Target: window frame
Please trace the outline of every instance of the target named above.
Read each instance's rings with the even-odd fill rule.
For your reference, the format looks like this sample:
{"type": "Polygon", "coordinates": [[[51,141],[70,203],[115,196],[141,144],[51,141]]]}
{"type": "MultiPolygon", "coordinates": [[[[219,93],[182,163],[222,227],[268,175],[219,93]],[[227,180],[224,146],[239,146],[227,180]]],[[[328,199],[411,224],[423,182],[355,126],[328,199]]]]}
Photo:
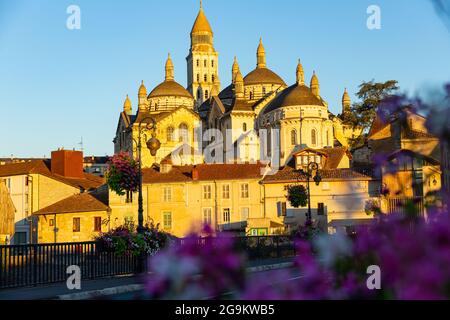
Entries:
{"type": "Polygon", "coordinates": [[[80,233],[81,231],[81,218],[79,217],[73,217],[72,222],[73,226],[72,230],[73,228],[73,233],[80,233]]]}
{"type": "Polygon", "coordinates": [[[249,193],[249,183],[241,183],[240,186],[240,195],[241,199],[248,199],[250,198],[249,193]],[[246,189],[243,187],[246,186],[246,189]]]}
{"type": "Polygon", "coordinates": [[[102,232],[102,218],[98,216],[94,217],[94,232],[102,232]]]}
{"type": "Polygon", "coordinates": [[[202,200],[211,200],[212,198],[212,188],[210,184],[207,184],[202,186],[202,200]],[[206,198],[205,195],[208,195],[206,198]]]}
{"type": "Polygon", "coordinates": [[[227,207],[228,208],[224,208],[222,209],[222,213],[223,223],[225,223],[230,224],[231,222],[231,209],[227,207]],[[228,219],[228,220],[226,219],[227,217],[228,219]]]}
{"type": "Polygon", "coordinates": [[[222,187],[222,199],[224,199],[228,200],[232,197],[230,197],[230,193],[231,187],[230,189],[230,185],[229,183],[227,184],[223,184],[222,187]],[[226,190],[225,191],[225,186],[228,189],[226,190]],[[227,196],[224,195],[227,194],[227,196]]]}
{"type": "Polygon", "coordinates": [[[163,229],[166,230],[172,230],[173,228],[173,215],[171,211],[163,211],[162,214],[163,229]],[[169,228],[167,222],[169,222],[169,228]],[[169,218],[166,220],[167,216],[169,218]]]}

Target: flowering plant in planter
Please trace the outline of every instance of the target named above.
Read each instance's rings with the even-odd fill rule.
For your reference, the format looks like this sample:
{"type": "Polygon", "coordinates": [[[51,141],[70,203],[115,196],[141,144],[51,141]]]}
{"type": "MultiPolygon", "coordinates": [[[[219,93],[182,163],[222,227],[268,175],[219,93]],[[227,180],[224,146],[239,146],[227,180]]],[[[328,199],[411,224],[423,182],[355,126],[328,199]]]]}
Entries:
{"type": "Polygon", "coordinates": [[[138,162],[131,158],[128,153],[122,152],[111,157],[108,164],[108,169],[106,173],[106,180],[108,185],[111,190],[115,192],[119,195],[124,195],[128,191],[134,192],[138,189],[139,181],[138,162]]]}
{"type": "Polygon", "coordinates": [[[381,211],[381,207],[380,202],[378,199],[369,199],[371,200],[367,200],[365,204],[365,211],[367,215],[378,215],[382,213],[381,211]]]}
{"type": "Polygon", "coordinates": [[[95,240],[98,241],[103,251],[107,251],[114,252],[117,256],[129,255],[133,255],[137,256],[141,254],[153,255],[166,246],[170,239],[169,234],[159,230],[159,225],[155,226],[152,223],[150,226],[146,226],[144,231],[141,235],[135,231],[134,227],[129,225],[121,226],[98,236],[95,240]]]}
{"type": "Polygon", "coordinates": [[[287,198],[291,205],[295,208],[303,207],[307,205],[307,193],[306,188],[302,185],[290,185],[292,186],[288,186],[288,191],[287,198]]]}

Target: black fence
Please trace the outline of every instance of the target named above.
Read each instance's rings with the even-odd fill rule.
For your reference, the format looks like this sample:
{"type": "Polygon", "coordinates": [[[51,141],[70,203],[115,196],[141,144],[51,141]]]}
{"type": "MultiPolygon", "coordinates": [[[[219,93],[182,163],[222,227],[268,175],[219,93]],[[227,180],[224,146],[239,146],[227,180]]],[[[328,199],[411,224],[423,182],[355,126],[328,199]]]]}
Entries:
{"type": "MultiPolygon", "coordinates": [[[[111,251],[104,250],[100,244],[95,242],[83,242],[79,243],[68,243],[0,246],[0,289],[64,282],[71,275],[67,274],[67,267],[74,265],[80,267],[82,279],[91,279],[138,273],[140,271],[146,271],[146,263],[142,264],[141,257],[130,254],[120,256],[111,251]]],[[[250,260],[287,257],[296,255],[293,239],[287,236],[258,236],[254,237],[235,237],[237,247],[246,253],[250,260]]],[[[199,245],[207,241],[218,241],[218,238],[199,238],[199,245]]],[[[180,238],[177,242],[182,245],[184,240],[180,238]]]]}
{"type": "Polygon", "coordinates": [[[47,284],[66,281],[69,276],[67,273],[67,268],[72,265],[80,267],[81,275],[83,279],[92,279],[111,276],[129,274],[136,272],[139,264],[139,258],[132,255],[118,256],[111,252],[101,250],[99,244],[95,242],[85,242],[81,243],[42,244],[32,245],[22,245],[0,246],[0,288],[4,288],[47,284]]]}

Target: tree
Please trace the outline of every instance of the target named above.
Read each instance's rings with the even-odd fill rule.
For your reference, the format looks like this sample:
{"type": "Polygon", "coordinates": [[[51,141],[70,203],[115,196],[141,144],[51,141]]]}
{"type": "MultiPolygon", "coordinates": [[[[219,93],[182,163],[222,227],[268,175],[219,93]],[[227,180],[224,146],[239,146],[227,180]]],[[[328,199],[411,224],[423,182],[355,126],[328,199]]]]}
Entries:
{"type": "Polygon", "coordinates": [[[356,95],[361,101],[353,104],[352,108],[352,116],[350,120],[355,126],[359,126],[363,128],[365,133],[369,129],[378,111],[379,113],[384,111],[379,109],[380,104],[389,97],[392,97],[394,92],[399,89],[397,80],[390,80],[383,83],[378,83],[373,80],[369,82],[364,82],[359,86],[359,90],[356,95]]]}

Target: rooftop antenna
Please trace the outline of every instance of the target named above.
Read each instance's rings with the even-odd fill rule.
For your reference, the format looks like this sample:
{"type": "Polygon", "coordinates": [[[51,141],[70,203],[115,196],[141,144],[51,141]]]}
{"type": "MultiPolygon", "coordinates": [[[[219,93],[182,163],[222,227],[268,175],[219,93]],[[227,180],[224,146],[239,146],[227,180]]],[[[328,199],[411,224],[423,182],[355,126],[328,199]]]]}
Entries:
{"type": "Polygon", "coordinates": [[[83,137],[81,137],[81,141],[77,144],[80,146],[80,151],[84,152],[82,151],[84,151],[83,144],[83,137]]]}

